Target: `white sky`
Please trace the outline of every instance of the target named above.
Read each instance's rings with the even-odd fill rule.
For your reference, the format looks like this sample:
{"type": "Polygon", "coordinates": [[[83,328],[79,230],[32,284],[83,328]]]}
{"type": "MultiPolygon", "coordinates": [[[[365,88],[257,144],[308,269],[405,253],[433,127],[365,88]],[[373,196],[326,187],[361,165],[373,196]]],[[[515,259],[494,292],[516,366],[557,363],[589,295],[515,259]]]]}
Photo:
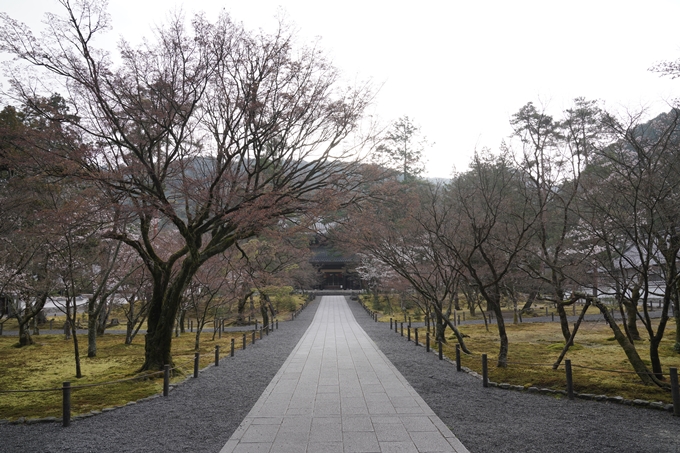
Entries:
{"type": "MultiPolygon", "coordinates": [[[[109,0],[114,37],[122,36],[133,41],[150,34],[151,25],[162,23],[168,11],[178,7],[188,14],[204,10],[209,17],[224,9],[248,28],[272,29],[279,6],[298,28],[301,42],[321,37],[321,46],[350,81],[371,79],[380,88],[373,111],[386,123],[406,114],[416,122],[433,145],[426,152],[428,176],[449,177],[454,167],[464,170],[474,150],[487,147],[493,150],[510,134],[509,118],[529,101],[547,105],[547,110],[557,116],[578,96],[602,100],[606,107],[615,110],[648,108],[650,117],[669,109],[669,102],[680,94],[680,82],[661,77],[647,70],[657,62],[680,58],[680,36],[677,32],[677,21],[680,16],[680,0],[561,0],[496,0],[492,1],[426,0],[413,1],[349,0],[331,2],[304,0],[195,0],[186,2],[171,0],[109,0]]],[[[38,28],[44,11],[60,12],[55,0],[0,0],[0,11],[38,28]]]]}

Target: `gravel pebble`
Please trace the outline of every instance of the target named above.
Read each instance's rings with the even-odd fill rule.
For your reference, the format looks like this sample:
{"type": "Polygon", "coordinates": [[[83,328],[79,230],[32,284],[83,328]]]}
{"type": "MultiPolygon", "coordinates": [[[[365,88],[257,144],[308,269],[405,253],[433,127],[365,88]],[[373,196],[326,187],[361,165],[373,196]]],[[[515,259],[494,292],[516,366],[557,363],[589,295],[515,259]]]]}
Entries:
{"type": "Polygon", "coordinates": [[[218,367],[211,366],[201,372],[198,379],[190,379],[175,388],[166,399],[156,396],[87,418],[76,418],[68,428],[63,428],[60,423],[43,423],[38,426],[23,424],[0,424],[0,452],[28,452],[55,453],[67,451],[71,453],[192,452],[219,452],[256,402],[309,326],[318,306],[316,302],[311,304],[293,321],[279,323],[279,329],[257,341],[254,346],[248,345],[245,351],[238,350],[235,357],[223,357],[218,367]]]}
{"type": "MultiPolygon", "coordinates": [[[[680,451],[680,419],[660,410],[576,399],[570,402],[559,392],[541,393],[531,388],[526,391],[508,391],[492,387],[484,389],[480,379],[463,372],[458,373],[449,361],[443,361],[390,330],[384,323],[375,323],[356,301],[348,301],[357,321],[442,420],[471,452],[633,452],[676,453],[680,451]]],[[[244,351],[238,351],[235,357],[222,359],[219,367],[206,368],[196,380],[190,379],[175,388],[168,398],[151,397],[130,405],[92,417],[77,419],[69,428],[62,428],[58,422],[35,425],[0,423],[0,451],[29,451],[53,453],[68,451],[75,453],[98,452],[218,452],[248,413],[308,327],[318,306],[318,300],[302,311],[294,322],[280,322],[280,329],[244,351]]]]}
{"type": "Polygon", "coordinates": [[[680,418],[665,412],[648,408],[575,399],[570,401],[561,392],[547,393],[510,391],[497,388],[483,388],[480,379],[463,372],[456,372],[456,368],[446,361],[439,361],[436,354],[427,354],[424,347],[416,347],[389,329],[389,324],[373,322],[356,301],[350,301],[350,306],[358,322],[382,351],[465,446],[473,453],[495,452],[548,452],[552,453],[593,452],[625,452],[680,453],[680,418]],[[435,385],[429,376],[439,376],[435,385]]]}

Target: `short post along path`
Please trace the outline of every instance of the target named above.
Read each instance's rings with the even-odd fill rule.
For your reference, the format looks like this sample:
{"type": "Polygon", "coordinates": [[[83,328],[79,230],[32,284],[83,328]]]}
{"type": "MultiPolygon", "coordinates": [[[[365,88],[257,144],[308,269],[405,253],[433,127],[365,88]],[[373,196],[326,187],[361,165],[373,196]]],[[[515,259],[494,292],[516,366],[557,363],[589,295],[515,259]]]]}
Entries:
{"type": "Polygon", "coordinates": [[[279,453],[370,452],[464,452],[468,451],[433,412],[357,323],[343,296],[324,296],[311,325],[250,412],[223,448],[220,453],[261,452],[279,453]]]}

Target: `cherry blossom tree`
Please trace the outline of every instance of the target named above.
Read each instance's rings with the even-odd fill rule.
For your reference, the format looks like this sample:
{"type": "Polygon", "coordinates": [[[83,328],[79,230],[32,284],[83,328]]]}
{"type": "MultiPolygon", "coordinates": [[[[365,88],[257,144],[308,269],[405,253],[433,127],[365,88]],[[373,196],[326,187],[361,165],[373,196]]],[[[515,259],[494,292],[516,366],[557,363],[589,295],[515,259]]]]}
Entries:
{"type": "MultiPolygon", "coordinates": [[[[59,87],[77,119],[63,115],[53,119],[74,125],[92,146],[57,154],[78,167],[83,178],[96,182],[125,213],[105,236],[124,242],[139,254],[153,281],[142,370],[158,370],[172,361],[170,346],[175,318],[188,283],[204,263],[287,216],[333,209],[352,200],[362,178],[356,152],[363,140],[350,140],[359,130],[363,111],[373,96],[367,86],[343,88],[337,70],[316,47],[297,46],[293,32],[284,24],[273,34],[249,32],[223,12],[214,22],[199,14],[192,18],[189,27],[181,16],[158,28],[154,37],[135,47],[122,39],[116,64],[106,51],[96,47],[96,37],[111,27],[103,3],[93,0],[60,0],[65,15],[48,14],[48,27],[40,37],[5,14],[0,15],[0,49],[17,58],[11,77],[14,96],[28,105],[47,85],[59,87]],[[159,250],[152,240],[157,229],[165,229],[177,238],[177,248],[159,250]],[[121,228],[122,223],[137,225],[135,234],[121,228]]],[[[35,114],[53,118],[53,114],[35,106],[35,114]]]]}

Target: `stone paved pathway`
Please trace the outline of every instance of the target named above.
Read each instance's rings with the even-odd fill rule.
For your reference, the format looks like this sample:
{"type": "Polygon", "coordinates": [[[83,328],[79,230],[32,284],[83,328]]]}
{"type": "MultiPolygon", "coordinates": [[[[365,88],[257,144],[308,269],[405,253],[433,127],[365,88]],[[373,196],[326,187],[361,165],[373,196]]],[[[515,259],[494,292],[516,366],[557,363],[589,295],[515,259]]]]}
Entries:
{"type": "Polygon", "coordinates": [[[356,321],[343,296],[324,296],[312,324],[253,408],[223,448],[220,453],[262,452],[281,453],[368,452],[421,453],[452,452],[462,453],[468,451],[434,413],[370,339],[356,321]]]}

